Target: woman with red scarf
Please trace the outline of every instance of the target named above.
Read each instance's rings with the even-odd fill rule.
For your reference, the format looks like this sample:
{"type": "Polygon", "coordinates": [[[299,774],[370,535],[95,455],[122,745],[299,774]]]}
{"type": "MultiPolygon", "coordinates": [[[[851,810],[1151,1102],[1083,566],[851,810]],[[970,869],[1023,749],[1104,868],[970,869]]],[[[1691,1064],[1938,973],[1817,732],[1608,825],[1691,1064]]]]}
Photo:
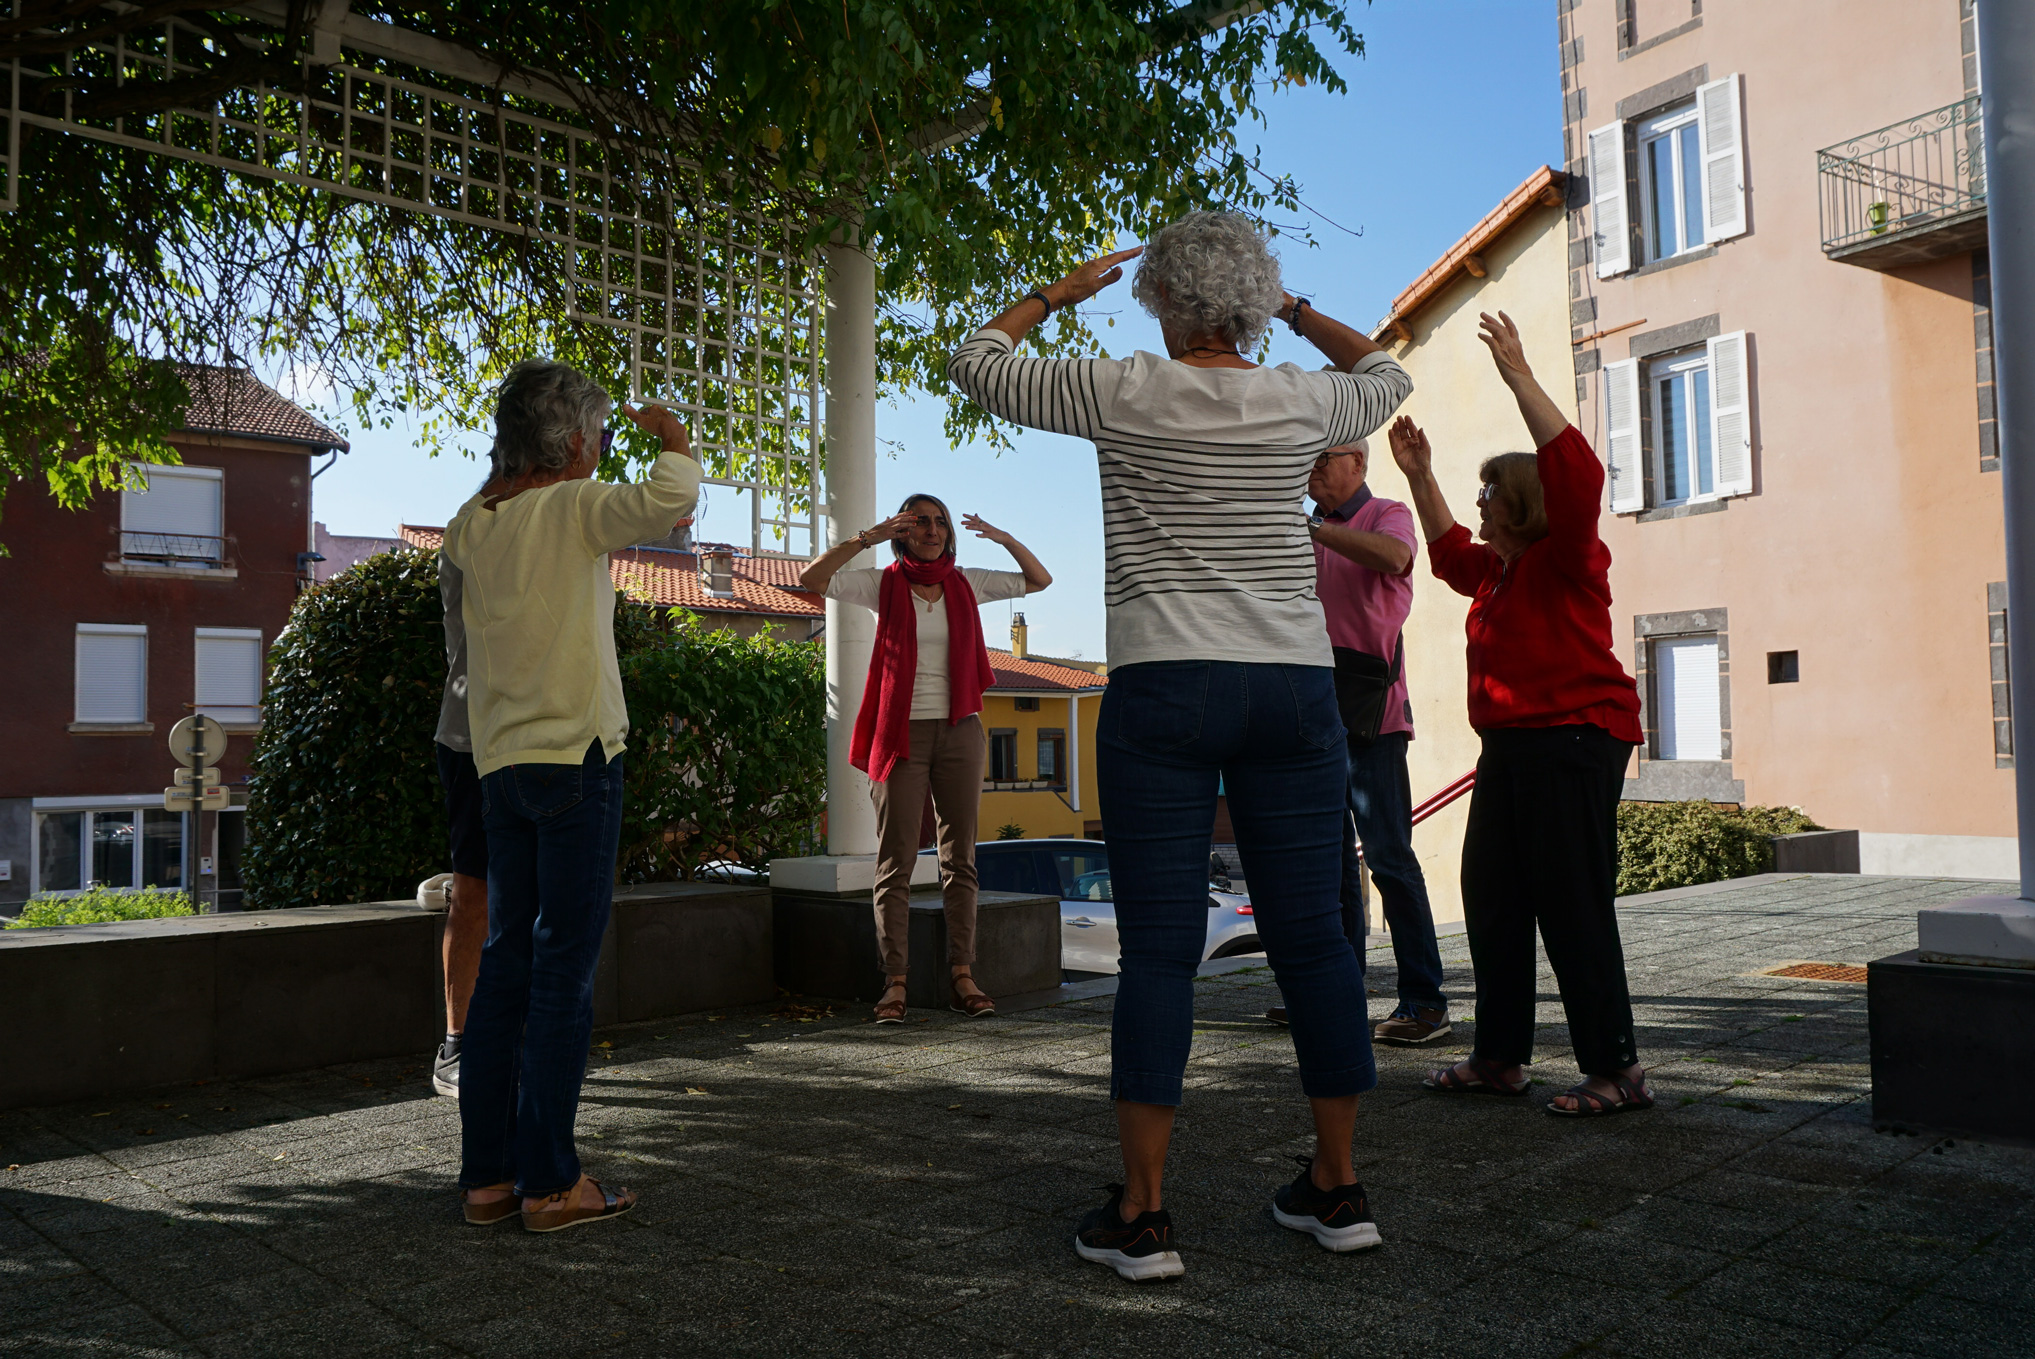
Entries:
{"type": "Polygon", "coordinates": [[[873,909],[886,986],[874,1012],[877,1023],[903,1023],[906,1006],[910,883],[928,791],[935,811],[951,974],[952,1008],[974,1018],[993,1013],[995,1004],[972,980],[978,888],[974,850],[986,744],[980,714],[983,691],[994,681],[977,606],[1044,590],[1052,578],[1031,552],[1007,533],[970,514],[962,526],[1008,550],[1021,568],[1017,573],[956,566],[956,535],[945,504],[929,494],[908,497],[897,515],[841,543],[805,568],[800,587],[876,611],[878,624],[865,690],[853,733],[850,762],[869,775],[880,837],[873,909]],[[859,553],[888,538],[895,560],[883,569],[839,570],[859,553]]]}

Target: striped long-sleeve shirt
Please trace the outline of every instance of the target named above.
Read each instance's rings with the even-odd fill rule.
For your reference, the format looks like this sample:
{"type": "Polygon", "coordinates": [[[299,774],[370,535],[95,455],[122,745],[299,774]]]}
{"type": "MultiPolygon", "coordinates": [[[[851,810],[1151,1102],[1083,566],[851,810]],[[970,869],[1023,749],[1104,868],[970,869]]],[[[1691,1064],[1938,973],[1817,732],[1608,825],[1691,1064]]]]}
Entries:
{"type": "Polygon", "coordinates": [[[1140,351],[1128,359],[1047,360],[1016,356],[1009,336],[987,328],[970,337],[950,359],[949,376],[960,390],[993,414],[1033,428],[1087,438],[1098,448],[1104,514],[1108,658],[1112,666],[1151,661],[1197,659],[1330,666],[1334,660],[1315,586],[1315,561],[1301,505],[1313,459],[1325,449],[1354,441],[1378,429],[1413,390],[1410,375],[1384,353],[1368,354],[1350,373],[1306,370],[1292,364],[1251,369],[1199,368],[1140,351]]]}

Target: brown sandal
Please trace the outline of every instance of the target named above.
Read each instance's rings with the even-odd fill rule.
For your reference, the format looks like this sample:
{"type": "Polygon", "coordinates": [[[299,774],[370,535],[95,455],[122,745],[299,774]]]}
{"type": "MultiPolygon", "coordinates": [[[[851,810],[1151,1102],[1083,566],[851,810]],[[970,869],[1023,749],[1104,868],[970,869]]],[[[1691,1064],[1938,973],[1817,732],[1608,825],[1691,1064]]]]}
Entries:
{"type": "Polygon", "coordinates": [[[637,1195],[631,1190],[610,1191],[588,1176],[584,1176],[569,1190],[547,1197],[546,1201],[563,1198],[569,1206],[535,1211],[522,1210],[521,1215],[525,1229],[532,1232],[553,1232],[584,1223],[617,1217],[630,1211],[637,1203],[637,1195]],[[581,1184],[591,1184],[604,1198],[604,1205],[597,1209],[577,1206],[578,1191],[581,1184]]]}
{"type": "Polygon", "coordinates": [[[874,1022],[878,1024],[900,1024],[904,1022],[907,1007],[905,982],[900,979],[886,982],[882,997],[874,1009],[874,1022]],[[895,1000],[888,999],[893,991],[898,994],[895,1000]]]}
{"type": "Polygon", "coordinates": [[[503,1199],[484,1203],[476,1203],[469,1196],[475,1190],[462,1190],[462,1201],[465,1220],[469,1225],[484,1226],[494,1225],[515,1217],[520,1211],[520,1198],[513,1191],[513,1182],[477,1187],[486,1190],[498,1189],[509,1191],[503,1199]]]}
{"type": "Polygon", "coordinates": [[[950,1008],[971,1018],[984,1017],[996,1013],[995,1001],[979,990],[973,995],[963,996],[958,989],[958,981],[964,979],[972,980],[972,973],[964,973],[953,976],[950,982],[951,1002],[950,1008]]]}

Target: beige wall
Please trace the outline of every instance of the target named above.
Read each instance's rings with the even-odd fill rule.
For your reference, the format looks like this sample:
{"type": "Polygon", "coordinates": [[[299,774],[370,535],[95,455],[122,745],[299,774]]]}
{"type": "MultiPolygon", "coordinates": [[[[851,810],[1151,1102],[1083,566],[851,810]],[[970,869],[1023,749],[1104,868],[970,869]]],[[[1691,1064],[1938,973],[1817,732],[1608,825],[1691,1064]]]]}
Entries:
{"type": "MultiPolygon", "coordinates": [[[[1515,401],[1497,379],[1488,349],[1476,338],[1479,311],[1505,311],[1520,327],[1529,361],[1543,385],[1561,401],[1574,388],[1565,277],[1564,215],[1560,209],[1535,208],[1483,254],[1488,276],[1480,280],[1463,275],[1411,318],[1412,343],[1389,348],[1414,379],[1415,391],[1402,409],[1429,434],[1438,479],[1458,516],[1473,523],[1478,464],[1491,454],[1531,447],[1515,401]]],[[[1464,623],[1469,603],[1433,577],[1424,549],[1416,571],[1414,604],[1406,629],[1406,666],[1415,730],[1408,757],[1413,796],[1417,804],[1475,766],[1480,742],[1468,725],[1464,623]]],[[[1463,798],[1416,829],[1415,841],[1438,920],[1460,920],[1460,849],[1469,799],[1463,798]]],[[[1370,483],[1381,496],[1406,501],[1407,488],[1382,435],[1374,437],[1370,483]]]]}
{"type": "MultiPolygon", "coordinates": [[[[1958,0],[1726,0],[1705,6],[1700,27],[1618,60],[1614,0],[1583,0],[1569,20],[1585,57],[1572,71],[1570,107],[1587,105],[1567,129],[1571,171],[1582,171],[1582,134],[1615,118],[1619,100],[1697,67],[1741,75],[1749,232],[1703,258],[1644,276],[1598,280],[1590,266],[1574,272],[1578,334],[1644,319],[1646,324],[1584,347],[1585,361],[1626,359],[1631,335],[1717,313],[1721,331],[1751,334],[1755,491],[1717,512],[1660,522],[1607,517],[1616,628],[1631,668],[1633,615],[1723,607],[1729,614],[1731,772],[1750,802],[1800,805],[1825,825],[1907,835],[2008,836],[2014,833],[2012,770],[1995,768],[1985,588],[2004,576],[1999,474],[1979,471],[1971,256],[1963,254],[1889,274],[1825,259],[1820,247],[1816,150],[1964,98],[1958,0]],[[1799,651],[1800,683],[1768,685],[1766,652],[1799,651]]],[[[1585,380],[1578,424],[1602,450],[1599,378],[1585,380]]],[[[1574,236],[1590,231],[1588,210],[1571,215],[1574,236]]],[[[1677,0],[1650,0],[1641,13],[1666,12],[1677,0]]]]}

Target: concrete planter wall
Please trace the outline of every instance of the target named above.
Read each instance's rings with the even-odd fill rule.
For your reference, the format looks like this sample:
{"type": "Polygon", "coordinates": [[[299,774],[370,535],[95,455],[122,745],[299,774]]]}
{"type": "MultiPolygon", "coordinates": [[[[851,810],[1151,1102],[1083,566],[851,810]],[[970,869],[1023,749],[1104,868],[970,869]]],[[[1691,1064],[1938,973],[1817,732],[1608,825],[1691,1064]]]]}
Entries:
{"type": "MultiPolygon", "coordinates": [[[[13,1040],[0,1072],[0,1108],[45,1104],[193,1080],[253,1077],[410,1053],[422,1058],[442,1036],[441,913],[407,901],[0,932],[0,1029],[13,1040]]],[[[766,889],[708,884],[654,884],[619,890],[596,978],[595,1023],[611,1024],[768,999],[773,993],[771,903],[766,889]]]]}
{"type": "MultiPolygon", "coordinates": [[[[871,895],[867,890],[835,894],[774,889],[777,984],[799,994],[874,1002],[880,995],[882,984],[871,895]]],[[[1060,902],[1057,898],[982,891],[979,899],[974,979],[992,997],[1006,997],[1055,988],[1060,984],[1060,902]]],[[[915,1007],[946,1007],[950,1002],[946,924],[936,888],[914,893],[911,905],[908,1004],[915,1007]]]]}

